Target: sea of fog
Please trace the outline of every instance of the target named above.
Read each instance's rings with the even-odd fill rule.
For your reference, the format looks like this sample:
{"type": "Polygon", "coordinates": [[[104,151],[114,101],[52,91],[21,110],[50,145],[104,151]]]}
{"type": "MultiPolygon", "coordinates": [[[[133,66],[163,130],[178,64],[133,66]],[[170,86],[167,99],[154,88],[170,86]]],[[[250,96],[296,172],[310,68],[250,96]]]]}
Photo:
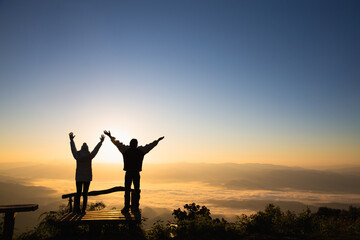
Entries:
{"type": "MultiPolygon", "coordinates": [[[[290,210],[299,212],[309,207],[314,209],[317,206],[331,206],[351,204],[360,203],[360,194],[335,194],[298,191],[241,190],[226,189],[199,182],[175,183],[151,183],[144,181],[141,184],[141,207],[160,208],[164,208],[172,211],[173,209],[182,208],[184,204],[194,202],[200,205],[204,205],[211,209],[211,213],[215,215],[220,215],[231,218],[237,215],[245,214],[248,215],[263,209],[269,203],[273,203],[280,206],[285,210],[290,210]]],[[[60,198],[62,194],[75,192],[75,183],[73,180],[55,179],[36,179],[29,182],[30,185],[51,188],[55,190],[52,196],[60,198]]],[[[89,197],[89,202],[103,201],[108,208],[123,208],[123,192],[116,192],[109,194],[89,197]]],[[[91,181],[90,190],[102,190],[118,186],[123,186],[123,182],[121,181],[91,181]]],[[[62,200],[64,205],[68,202],[66,200],[62,200]]]]}
{"type": "MultiPolygon", "coordinates": [[[[152,164],[144,165],[144,170],[141,174],[141,195],[140,206],[142,210],[142,215],[148,219],[145,223],[150,226],[157,220],[172,220],[172,210],[182,208],[185,204],[194,203],[207,206],[213,217],[223,217],[231,221],[243,214],[248,215],[264,209],[270,203],[280,207],[283,211],[288,210],[300,213],[308,208],[312,211],[316,211],[321,206],[346,209],[351,205],[360,207],[360,190],[357,185],[360,180],[360,166],[318,170],[274,165],[254,164],[236,164],[232,163],[214,164],[175,163],[158,165],[152,164]]],[[[67,200],[60,197],[64,194],[75,192],[75,162],[68,164],[10,163],[0,163],[0,205],[35,203],[39,204],[39,209],[34,212],[17,214],[15,227],[18,233],[30,229],[38,223],[40,215],[45,212],[58,210],[60,205],[67,205],[67,200]]],[[[124,186],[124,173],[122,164],[93,164],[93,180],[90,186],[90,190],[103,190],[118,186],[124,186]]],[[[123,191],[109,194],[89,197],[89,203],[102,201],[108,209],[123,207],[123,191]]]]}

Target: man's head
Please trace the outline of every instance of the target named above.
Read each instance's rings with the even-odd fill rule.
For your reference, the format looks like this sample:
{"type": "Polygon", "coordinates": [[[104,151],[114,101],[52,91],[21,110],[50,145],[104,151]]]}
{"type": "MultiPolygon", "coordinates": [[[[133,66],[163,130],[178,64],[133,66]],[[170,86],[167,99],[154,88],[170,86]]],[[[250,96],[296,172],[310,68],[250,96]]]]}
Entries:
{"type": "Polygon", "coordinates": [[[85,143],[84,142],[81,148],[81,151],[89,151],[88,147],[89,146],[85,143]]]}
{"type": "Polygon", "coordinates": [[[133,148],[137,148],[138,144],[138,143],[137,139],[132,139],[130,142],[130,147],[133,148]]]}

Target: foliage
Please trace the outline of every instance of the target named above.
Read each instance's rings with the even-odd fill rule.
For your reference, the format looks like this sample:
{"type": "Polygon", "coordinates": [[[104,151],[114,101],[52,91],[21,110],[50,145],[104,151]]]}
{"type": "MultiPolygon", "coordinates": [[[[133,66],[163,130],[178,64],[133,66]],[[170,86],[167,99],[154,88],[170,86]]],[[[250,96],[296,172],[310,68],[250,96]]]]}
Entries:
{"type": "Polygon", "coordinates": [[[204,206],[200,207],[200,205],[197,205],[195,203],[189,204],[184,205],[184,211],[182,211],[179,207],[178,209],[173,211],[174,218],[180,221],[187,220],[193,220],[199,217],[210,219],[211,219],[210,215],[210,211],[208,208],[204,206]]]}
{"type": "MultiPolygon", "coordinates": [[[[2,239],[3,233],[3,219],[5,217],[2,217],[2,219],[0,221],[0,239],[2,239]]],[[[3,213],[2,215],[4,215],[3,213]]]]}
{"type": "Polygon", "coordinates": [[[157,220],[159,221],[155,222],[150,230],[148,230],[147,235],[147,239],[165,240],[169,239],[173,236],[172,233],[172,229],[168,226],[170,225],[165,226],[161,220],[157,220]]]}
{"type": "Polygon", "coordinates": [[[57,224],[56,220],[60,217],[60,213],[61,209],[60,208],[59,212],[46,212],[41,215],[39,221],[40,219],[40,222],[36,228],[19,236],[19,239],[27,240],[38,239],[51,239],[55,237],[61,233],[61,228],[58,227],[57,224]]]}
{"type": "MultiPolygon", "coordinates": [[[[105,239],[168,240],[172,239],[176,240],[207,239],[211,240],[224,239],[240,239],[249,240],[260,239],[264,240],[281,239],[308,239],[321,240],[340,239],[344,240],[349,239],[360,239],[360,208],[350,206],[348,210],[333,209],[325,207],[318,208],[318,211],[313,213],[308,209],[298,214],[290,211],[283,212],[279,207],[272,204],[267,205],[265,209],[249,216],[243,215],[239,216],[235,222],[229,222],[224,219],[214,218],[211,217],[210,210],[206,207],[192,203],[184,205],[184,210],[180,208],[173,210],[174,222],[165,224],[161,221],[156,222],[150,229],[144,230],[141,225],[133,226],[130,230],[129,225],[123,224],[106,224],[71,226],[61,226],[57,224],[57,219],[67,210],[65,206],[61,206],[58,212],[53,212],[45,213],[41,216],[41,220],[37,227],[33,230],[23,234],[17,239],[22,240],[28,240],[37,239],[42,240],[59,239],[105,239]]],[[[88,210],[100,210],[105,208],[105,204],[100,202],[89,205],[88,210]]]]}
{"type": "Polygon", "coordinates": [[[360,208],[357,208],[350,206],[348,210],[333,209],[324,207],[319,208],[318,212],[315,215],[316,222],[318,223],[317,230],[321,235],[329,238],[338,239],[344,239],[349,236],[353,236],[352,240],[353,239],[360,239],[360,208]]]}
{"type": "Polygon", "coordinates": [[[102,202],[94,202],[96,203],[91,203],[91,204],[87,206],[87,210],[90,211],[98,211],[103,209],[107,206],[102,202]]]}
{"type": "Polygon", "coordinates": [[[245,228],[247,233],[254,234],[254,233],[261,234],[280,236],[303,236],[307,234],[311,234],[313,230],[313,218],[309,209],[307,209],[298,215],[290,211],[282,212],[279,207],[274,206],[273,204],[269,204],[264,211],[260,211],[252,215],[248,218],[243,218],[241,225],[246,226],[245,228]]]}
{"type": "Polygon", "coordinates": [[[243,215],[239,216],[236,221],[232,223],[222,219],[212,219],[209,209],[204,206],[200,206],[193,203],[184,205],[184,210],[178,209],[174,210],[173,214],[175,218],[175,228],[171,229],[171,224],[163,225],[160,222],[154,225],[150,231],[152,234],[150,239],[176,239],[180,240],[185,239],[244,239],[248,240],[253,239],[320,239],[324,240],[329,239],[360,239],[360,209],[350,206],[349,210],[345,210],[333,209],[324,207],[319,209],[316,213],[312,213],[309,208],[298,214],[290,211],[283,212],[280,208],[271,204],[267,205],[265,209],[249,216],[243,215]]]}
{"type": "Polygon", "coordinates": [[[179,209],[172,211],[175,218],[177,227],[172,231],[175,239],[235,239],[238,235],[232,225],[228,223],[225,219],[213,219],[210,215],[210,211],[207,207],[198,205],[194,203],[184,205],[184,210],[179,209]]]}

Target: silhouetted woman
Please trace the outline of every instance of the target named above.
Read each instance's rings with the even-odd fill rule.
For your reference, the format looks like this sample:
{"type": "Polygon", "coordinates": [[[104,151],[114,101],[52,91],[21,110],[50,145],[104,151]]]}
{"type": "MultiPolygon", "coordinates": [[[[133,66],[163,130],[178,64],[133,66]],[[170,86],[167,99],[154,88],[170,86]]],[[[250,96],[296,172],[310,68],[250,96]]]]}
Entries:
{"type": "Polygon", "coordinates": [[[83,204],[82,213],[85,213],[87,204],[87,196],[89,188],[90,182],[92,179],[92,168],[91,166],[92,160],[98,152],[104,140],[104,135],[101,135],[100,141],[96,146],[90,154],[88,147],[86,143],[83,143],[80,151],[77,151],[75,144],[73,140],[75,136],[71,131],[69,134],[72,153],[77,163],[75,181],[76,179],[76,186],[77,192],[75,197],[74,206],[74,213],[81,213],[80,208],[80,199],[82,190],[83,188],[83,204]]]}

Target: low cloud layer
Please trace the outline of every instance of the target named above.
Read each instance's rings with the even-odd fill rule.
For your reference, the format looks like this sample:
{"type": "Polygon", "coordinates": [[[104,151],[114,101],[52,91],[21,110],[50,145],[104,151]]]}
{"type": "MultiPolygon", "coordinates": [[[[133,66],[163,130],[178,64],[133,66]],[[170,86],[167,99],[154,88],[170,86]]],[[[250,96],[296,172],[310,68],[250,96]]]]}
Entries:
{"type": "Polygon", "coordinates": [[[201,164],[179,163],[159,166],[149,166],[149,170],[145,175],[151,180],[160,182],[161,180],[166,181],[178,181],[182,182],[187,181],[198,181],[231,189],[246,190],[263,190],[286,191],[292,190],[301,191],[307,191],[323,193],[338,193],[359,194],[360,190],[357,183],[360,182],[360,168],[352,168],[353,171],[342,169],[342,171],[330,170],[325,171],[315,170],[293,167],[280,166],[276,165],[252,164],[201,164]]]}
{"type": "MultiPolygon", "coordinates": [[[[198,204],[208,206],[214,216],[230,216],[252,213],[263,209],[267,204],[272,203],[279,206],[284,210],[300,212],[308,207],[312,210],[316,210],[320,206],[326,206],[336,208],[348,208],[349,205],[360,206],[360,193],[357,184],[360,180],[360,168],[348,168],[324,170],[317,170],[273,165],[251,164],[210,164],[172,163],[174,164],[149,165],[145,164],[141,176],[141,186],[142,190],[141,203],[144,216],[148,218],[148,226],[160,219],[165,220],[172,219],[171,210],[181,207],[185,204],[194,202],[198,204]]],[[[46,164],[26,165],[20,164],[16,165],[0,163],[0,204],[13,204],[36,203],[40,205],[40,209],[33,213],[20,213],[16,219],[16,227],[23,230],[37,223],[39,215],[45,211],[56,210],[60,204],[67,204],[66,200],[61,199],[61,194],[75,192],[75,183],[74,179],[75,165],[46,164]]],[[[93,172],[94,178],[89,190],[99,190],[123,185],[124,174],[121,164],[93,164],[93,172]]],[[[110,208],[115,207],[120,209],[123,205],[123,192],[88,198],[90,202],[102,201],[110,208]]]]}
{"type": "MultiPolygon", "coordinates": [[[[288,210],[293,211],[299,213],[307,209],[308,208],[312,211],[316,211],[320,207],[326,207],[343,209],[347,209],[349,206],[349,204],[341,203],[331,203],[333,202],[328,203],[306,204],[297,201],[293,201],[261,200],[263,199],[258,200],[254,199],[248,200],[215,200],[209,199],[208,202],[213,205],[220,207],[224,207],[237,210],[246,209],[250,210],[255,211],[263,210],[266,205],[270,204],[270,203],[280,207],[283,210],[288,210]]],[[[360,206],[360,202],[359,204],[352,204],[352,206],[360,206]]]]}

